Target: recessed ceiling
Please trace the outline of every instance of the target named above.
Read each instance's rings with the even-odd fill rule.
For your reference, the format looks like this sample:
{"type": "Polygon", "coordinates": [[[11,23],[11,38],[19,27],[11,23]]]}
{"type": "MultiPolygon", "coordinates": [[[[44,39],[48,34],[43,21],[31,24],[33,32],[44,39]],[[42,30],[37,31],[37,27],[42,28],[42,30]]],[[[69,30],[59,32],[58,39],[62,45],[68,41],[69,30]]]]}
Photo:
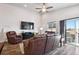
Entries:
{"type": "MultiPolygon", "coordinates": [[[[34,9],[37,8],[41,7],[40,8],[42,7],[42,3],[9,3],[7,4],[11,5],[22,8],[27,9],[29,10],[38,12],[39,10],[34,9]],[[26,7],[23,6],[26,5],[26,7]]],[[[49,11],[51,11],[59,9],[68,7],[76,5],[79,5],[78,3],[46,3],[47,8],[49,6],[53,6],[53,8],[48,10],[49,11]]]]}

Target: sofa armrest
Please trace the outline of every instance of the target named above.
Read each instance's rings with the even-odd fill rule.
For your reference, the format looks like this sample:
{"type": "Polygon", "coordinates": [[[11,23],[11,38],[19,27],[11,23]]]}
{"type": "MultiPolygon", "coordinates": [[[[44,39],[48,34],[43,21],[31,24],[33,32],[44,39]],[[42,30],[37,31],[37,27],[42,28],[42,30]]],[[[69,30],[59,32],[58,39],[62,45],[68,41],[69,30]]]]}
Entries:
{"type": "Polygon", "coordinates": [[[30,53],[30,49],[29,42],[30,39],[25,40],[23,41],[24,49],[24,54],[28,55],[30,53]]]}

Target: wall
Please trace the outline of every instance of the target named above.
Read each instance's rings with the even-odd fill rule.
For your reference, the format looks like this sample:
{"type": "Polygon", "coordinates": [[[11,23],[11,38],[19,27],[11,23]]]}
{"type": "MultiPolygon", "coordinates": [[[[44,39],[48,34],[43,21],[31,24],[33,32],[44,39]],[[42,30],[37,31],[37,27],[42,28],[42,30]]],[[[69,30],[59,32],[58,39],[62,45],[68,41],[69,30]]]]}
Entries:
{"type": "Polygon", "coordinates": [[[50,11],[48,18],[50,19],[57,20],[57,21],[60,20],[71,18],[75,17],[79,17],[79,5],[74,6],[70,7],[57,10],[51,13],[50,11]]]}
{"type": "MultiPolygon", "coordinates": [[[[0,4],[0,31],[1,33],[4,32],[4,34],[8,31],[13,30],[17,32],[18,33],[19,33],[23,30],[20,30],[20,23],[21,21],[34,22],[34,27],[35,25],[34,30],[24,30],[27,31],[32,31],[30,32],[34,31],[32,32],[38,32],[39,26],[39,14],[35,13],[37,12],[30,11],[26,9],[27,10],[17,7],[6,4],[0,4]],[[2,29],[3,27],[3,31],[2,29]]],[[[0,40],[1,42],[1,38],[0,40]]]]}
{"type": "MultiPolygon", "coordinates": [[[[43,17],[43,20],[48,20],[47,21],[43,21],[43,25],[45,25],[46,28],[48,28],[47,24],[49,23],[47,22],[56,21],[57,21],[57,31],[59,32],[60,31],[59,28],[60,30],[59,25],[59,21],[62,20],[70,18],[79,17],[79,5],[75,5],[77,6],[67,7],[69,8],[64,8],[54,11],[47,13],[46,16],[43,17]],[[44,18],[45,18],[46,19],[44,19],[44,18]],[[44,23],[45,23],[46,24],[44,24],[44,23]]],[[[44,29],[44,31],[46,30],[48,29],[44,29]]]]}

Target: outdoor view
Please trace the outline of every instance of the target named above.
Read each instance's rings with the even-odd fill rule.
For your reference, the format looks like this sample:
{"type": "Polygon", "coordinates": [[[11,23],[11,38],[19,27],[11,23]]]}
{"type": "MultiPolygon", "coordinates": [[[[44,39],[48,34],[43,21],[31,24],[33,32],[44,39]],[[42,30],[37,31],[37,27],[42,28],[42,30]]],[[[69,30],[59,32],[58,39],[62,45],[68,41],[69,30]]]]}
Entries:
{"type": "Polygon", "coordinates": [[[79,36],[79,18],[75,18],[77,19],[66,20],[66,35],[67,43],[79,43],[79,38],[78,40],[79,36]]]}

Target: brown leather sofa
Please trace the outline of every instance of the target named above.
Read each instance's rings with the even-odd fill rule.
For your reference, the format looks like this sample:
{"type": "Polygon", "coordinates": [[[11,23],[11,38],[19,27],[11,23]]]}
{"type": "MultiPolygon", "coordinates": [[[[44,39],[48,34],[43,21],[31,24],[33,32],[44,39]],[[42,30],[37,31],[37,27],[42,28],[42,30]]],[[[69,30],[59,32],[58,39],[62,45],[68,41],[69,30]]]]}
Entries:
{"type": "Polygon", "coordinates": [[[30,39],[28,39],[22,43],[24,43],[24,54],[29,55],[41,55],[45,53],[45,47],[46,39],[46,35],[39,35],[30,39]]]}
{"type": "Polygon", "coordinates": [[[7,39],[8,39],[8,43],[12,44],[16,44],[21,42],[22,40],[22,36],[21,35],[17,35],[15,31],[10,31],[6,33],[7,39]]]}
{"type": "Polygon", "coordinates": [[[51,34],[46,34],[48,35],[39,35],[30,39],[28,39],[23,42],[24,44],[24,53],[27,55],[39,55],[46,54],[55,49],[58,48],[59,44],[59,41],[60,39],[55,38],[55,36],[51,34]]]}

